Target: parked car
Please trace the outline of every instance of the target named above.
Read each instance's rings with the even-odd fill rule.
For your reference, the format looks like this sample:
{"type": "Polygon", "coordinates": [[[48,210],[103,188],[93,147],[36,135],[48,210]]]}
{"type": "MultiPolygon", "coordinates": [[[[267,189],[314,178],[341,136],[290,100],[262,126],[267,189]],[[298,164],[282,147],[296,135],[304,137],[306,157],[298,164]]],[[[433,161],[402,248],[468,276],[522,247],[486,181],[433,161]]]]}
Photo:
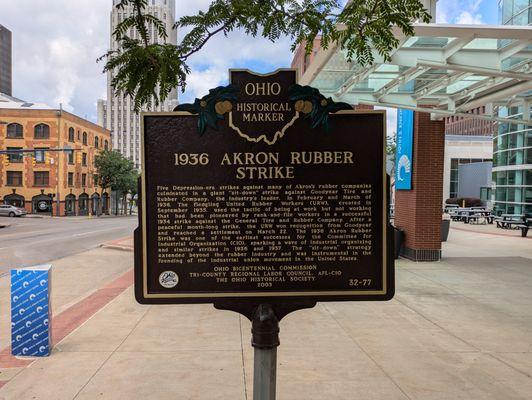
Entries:
{"type": "Polygon", "coordinates": [[[16,207],[11,205],[9,205],[3,204],[5,205],[0,205],[0,216],[7,216],[12,217],[19,216],[17,217],[23,216],[27,214],[27,211],[23,208],[16,207]]]}

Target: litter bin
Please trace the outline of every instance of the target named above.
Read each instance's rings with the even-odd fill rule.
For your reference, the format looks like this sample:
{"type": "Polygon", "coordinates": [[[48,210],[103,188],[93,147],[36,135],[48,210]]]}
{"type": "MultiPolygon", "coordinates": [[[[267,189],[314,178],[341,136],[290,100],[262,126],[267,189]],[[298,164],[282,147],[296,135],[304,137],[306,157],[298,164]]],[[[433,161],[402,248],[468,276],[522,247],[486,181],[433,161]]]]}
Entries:
{"type": "Polygon", "coordinates": [[[398,259],[400,254],[401,249],[404,239],[404,235],[405,235],[404,231],[396,227],[394,227],[394,253],[395,259],[398,259]]]}

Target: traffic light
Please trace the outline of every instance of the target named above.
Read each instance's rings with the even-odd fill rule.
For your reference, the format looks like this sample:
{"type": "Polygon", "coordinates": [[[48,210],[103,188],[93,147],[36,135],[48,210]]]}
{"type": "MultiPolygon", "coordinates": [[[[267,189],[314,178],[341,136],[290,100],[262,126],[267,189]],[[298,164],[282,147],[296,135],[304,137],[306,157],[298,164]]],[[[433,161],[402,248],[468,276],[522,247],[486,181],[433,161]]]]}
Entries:
{"type": "Polygon", "coordinates": [[[51,153],[48,151],[46,151],[45,154],[45,163],[46,165],[50,165],[51,163],[51,153]]]}
{"type": "Polygon", "coordinates": [[[10,165],[9,155],[8,154],[4,154],[3,157],[3,161],[2,161],[4,166],[7,167],[10,165]]]}
{"type": "Polygon", "coordinates": [[[77,163],[80,164],[82,163],[82,153],[80,150],[76,155],[77,163]]]}
{"type": "Polygon", "coordinates": [[[37,163],[36,156],[34,152],[31,156],[32,164],[33,167],[35,167],[37,163]]]}

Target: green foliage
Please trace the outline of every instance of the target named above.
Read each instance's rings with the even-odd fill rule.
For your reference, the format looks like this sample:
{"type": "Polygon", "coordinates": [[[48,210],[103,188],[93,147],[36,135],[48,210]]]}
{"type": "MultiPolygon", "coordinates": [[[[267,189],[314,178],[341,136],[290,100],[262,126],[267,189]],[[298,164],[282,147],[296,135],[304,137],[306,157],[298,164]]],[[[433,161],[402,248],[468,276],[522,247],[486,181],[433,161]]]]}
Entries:
{"type": "Polygon", "coordinates": [[[387,141],[386,146],[386,154],[389,156],[395,156],[396,152],[396,135],[395,133],[391,136],[387,136],[386,141],[387,141]]]}
{"type": "Polygon", "coordinates": [[[118,151],[110,150],[105,150],[95,156],[95,166],[97,171],[99,183],[103,190],[109,188],[123,193],[127,193],[133,190],[136,192],[136,180],[138,177],[138,173],[133,164],[130,160],[122,156],[118,151]]]}
{"type": "Polygon", "coordinates": [[[318,89],[307,86],[303,86],[296,84],[289,89],[289,99],[294,102],[301,101],[307,101],[311,103],[312,107],[310,112],[306,114],[305,118],[311,119],[311,126],[313,129],[321,125],[328,133],[329,130],[329,114],[337,112],[341,110],[351,110],[353,109],[351,105],[343,102],[334,102],[331,97],[327,98],[320,93],[318,89]]]}
{"type": "Polygon", "coordinates": [[[236,101],[239,89],[234,85],[229,85],[227,86],[220,86],[209,91],[209,94],[200,99],[196,98],[194,104],[186,103],[178,105],[175,109],[175,111],[185,111],[199,115],[198,122],[198,129],[200,134],[204,133],[207,126],[208,126],[216,130],[218,129],[218,121],[224,119],[223,113],[216,109],[216,104],[227,101],[230,102],[236,101]]]}
{"type": "Polygon", "coordinates": [[[119,192],[124,194],[129,193],[133,195],[137,194],[138,182],[139,174],[137,170],[133,169],[118,177],[115,188],[119,192]]]}
{"type": "Polygon", "coordinates": [[[392,171],[396,170],[395,169],[396,157],[396,133],[394,132],[392,136],[387,136],[386,139],[386,152],[387,158],[392,164],[392,171]]]}
{"type": "Polygon", "coordinates": [[[119,50],[109,52],[99,59],[107,58],[104,71],[111,71],[114,75],[112,82],[114,88],[134,98],[136,111],[145,105],[157,104],[165,99],[173,88],[185,88],[187,75],[190,71],[187,61],[192,55],[200,51],[211,38],[218,34],[228,35],[231,31],[240,30],[251,36],[261,36],[271,41],[275,41],[284,36],[291,37],[293,50],[303,42],[308,53],[312,50],[314,39],[320,34],[322,47],[326,48],[336,42],[345,52],[349,61],[353,60],[364,66],[374,62],[373,48],[386,60],[390,59],[389,53],[400,43],[393,33],[393,28],[397,27],[407,36],[414,35],[413,20],[429,22],[430,16],[418,0],[350,0],[342,10],[340,0],[213,0],[207,10],[194,15],[182,17],[173,27],[189,31],[178,46],[150,44],[148,25],[153,25],[161,38],[167,38],[167,33],[163,23],[155,17],[146,13],[147,0],[120,0],[116,8],[133,7],[134,15],[126,19],[117,26],[113,34],[122,44],[119,50]],[[126,35],[130,29],[137,30],[140,39],[132,39],[126,35]]]}

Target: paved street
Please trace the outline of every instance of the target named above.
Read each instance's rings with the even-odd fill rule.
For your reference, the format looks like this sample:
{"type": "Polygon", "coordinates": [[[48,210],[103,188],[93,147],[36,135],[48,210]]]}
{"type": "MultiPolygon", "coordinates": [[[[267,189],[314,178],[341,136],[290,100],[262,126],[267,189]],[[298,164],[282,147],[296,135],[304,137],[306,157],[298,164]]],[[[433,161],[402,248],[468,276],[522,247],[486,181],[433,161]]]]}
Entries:
{"type": "Polygon", "coordinates": [[[131,235],[137,224],[137,216],[127,217],[116,217],[88,218],[84,217],[60,218],[32,218],[28,217],[18,218],[0,217],[0,224],[12,224],[7,228],[0,229],[0,275],[13,266],[26,266],[44,263],[91,249],[104,242],[131,235]]]}

